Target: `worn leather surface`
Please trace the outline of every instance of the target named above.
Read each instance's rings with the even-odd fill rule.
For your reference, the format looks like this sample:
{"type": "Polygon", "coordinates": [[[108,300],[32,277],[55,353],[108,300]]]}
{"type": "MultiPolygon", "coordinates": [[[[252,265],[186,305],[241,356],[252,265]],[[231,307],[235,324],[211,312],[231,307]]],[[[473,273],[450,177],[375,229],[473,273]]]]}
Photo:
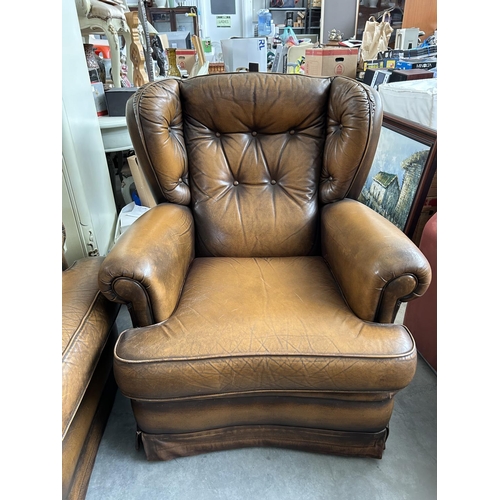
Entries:
{"type": "Polygon", "coordinates": [[[429,265],[417,247],[402,232],[356,200],[371,166],[381,128],[382,110],[377,91],[346,77],[316,78],[299,75],[249,73],[209,75],[182,80],[167,79],[142,86],[127,104],[127,122],[139,163],[160,204],[136,221],[119,240],[104,262],[99,277],[101,290],[111,300],[129,304],[135,327],[122,333],[115,347],[114,370],[119,389],[131,400],[148,458],[164,459],[228,447],[269,444],[364,456],[381,456],[395,393],[411,383],[417,361],[414,339],[404,326],[391,324],[400,303],[423,295],[431,278],[429,265]],[[297,429],[307,427],[304,436],[297,429]],[[329,442],[324,448],[320,436],[329,442]]]}
{"type": "Polygon", "coordinates": [[[388,428],[373,433],[340,431],[298,427],[285,427],[269,425],[253,425],[224,428],[192,433],[184,433],[176,435],[166,434],[151,434],[141,433],[141,438],[148,460],[168,460],[203,453],[247,447],[264,447],[275,446],[303,451],[319,453],[376,458],[381,458],[388,435],[388,428]]]}
{"type": "Polygon", "coordinates": [[[378,138],[382,114],[378,95],[353,80],[340,77],[334,79],[306,77],[302,75],[266,75],[258,73],[243,83],[241,75],[212,75],[208,78],[193,78],[185,81],[167,80],[142,87],[128,104],[127,121],[139,159],[151,183],[160,187],[166,201],[188,205],[194,197],[193,213],[197,226],[197,255],[234,256],[279,256],[317,254],[317,229],[319,202],[326,203],[348,196],[357,197],[367,174],[378,138]],[[206,102],[217,102],[218,106],[205,106],[206,102]],[[296,99],[306,95],[308,99],[296,99]]]}
{"type": "MultiPolygon", "coordinates": [[[[143,86],[127,104],[127,123],[140,165],[158,201],[190,208],[196,256],[234,256],[247,257],[301,255],[319,255],[325,240],[320,229],[321,214],[343,198],[357,198],[370,167],[380,133],[382,110],[378,93],[360,83],[345,77],[324,78],[259,73],[251,76],[235,74],[212,75],[184,80],[168,79],[143,86]],[[295,95],[308,95],[307,99],[295,101],[295,95]]],[[[158,265],[149,266],[151,257],[158,261],[162,255],[140,249],[133,256],[141,263],[131,272],[127,262],[123,268],[118,260],[101,280],[101,288],[109,299],[129,304],[135,325],[142,326],[163,321],[168,318],[180,293],[177,287],[187,276],[178,276],[170,293],[163,274],[158,265]],[[122,277],[135,280],[135,284],[121,282],[121,294],[116,285],[122,277]],[[142,279],[153,270],[158,279],[148,279],[145,287],[142,279]],[[131,278],[137,270],[138,279],[131,278]]],[[[421,274],[421,257],[415,247],[406,242],[400,246],[406,272],[403,276],[393,275],[382,289],[367,287],[361,303],[349,304],[362,319],[392,322],[401,302],[411,300],[421,294],[430,278],[421,274]]],[[[130,229],[129,240],[142,241],[148,230],[138,224],[130,229]]],[[[121,255],[130,254],[130,248],[125,239],[119,246],[121,255]]],[[[165,237],[165,255],[177,251],[165,237]]],[[[354,300],[357,293],[346,293],[347,301],[354,300]]],[[[174,240],[184,234],[183,225],[174,240]]],[[[169,236],[175,230],[169,222],[169,236]]],[[[344,283],[342,290],[346,292],[349,287],[344,283]]],[[[155,228],[156,239],[161,237],[155,228]]]]}
{"type": "Polygon", "coordinates": [[[324,207],[321,223],[323,256],[328,263],[345,298],[356,315],[366,321],[393,322],[398,301],[407,301],[420,296],[426,291],[431,281],[432,275],[427,258],[411,244],[410,239],[389,221],[364,205],[353,200],[346,199],[337,203],[330,204],[324,207]]]}
{"type": "Polygon", "coordinates": [[[153,208],[140,217],[120,238],[119,242],[110,251],[99,271],[99,283],[101,291],[112,301],[131,304],[130,311],[135,324],[143,325],[155,323],[170,316],[178,302],[190,263],[194,257],[194,224],[192,215],[187,207],[171,204],[163,204],[153,208]]]}
{"type": "Polygon", "coordinates": [[[62,273],[62,436],[64,436],[89,384],[118,312],[119,305],[108,301],[99,290],[97,280],[97,274],[104,258],[96,257],[89,257],[78,261],[71,267],[62,273]]]}
{"type": "Polygon", "coordinates": [[[399,325],[368,323],[355,316],[346,305],[322,257],[292,257],[263,259],[199,258],[194,260],[177,309],[169,319],[157,325],[125,331],[119,338],[115,351],[115,376],[123,394],[134,399],[166,399],[186,396],[273,390],[360,391],[394,391],[405,387],[412,379],[416,365],[416,353],[413,339],[404,326],[399,325]]]}
{"type": "Polygon", "coordinates": [[[116,333],[113,325],[119,310],[119,304],[108,301],[99,290],[97,276],[104,257],[89,257],[77,261],[69,268],[62,272],[62,488],[63,498],[71,499],[84,497],[97,447],[89,445],[90,441],[100,440],[116,388],[104,392],[104,388],[109,382],[112,366],[112,356],[116,333]],[[103,406],[106,410],[100,410],[103,406]]]}
{"type": "Polygon", "coordinates": [[[179,434],[235,426],[262,425],[274,425],[284,427],[295,427],[367,432],[377,432],[388,425],[394,404],[394,393],[382,392],[323,392],[311,390],[302,391],[280,391],[252,392],[180,398],[173,398],[167,401],[152,401],[132,400],[133,411],[139,427],[143,432],[151,434],[179,434]]]}

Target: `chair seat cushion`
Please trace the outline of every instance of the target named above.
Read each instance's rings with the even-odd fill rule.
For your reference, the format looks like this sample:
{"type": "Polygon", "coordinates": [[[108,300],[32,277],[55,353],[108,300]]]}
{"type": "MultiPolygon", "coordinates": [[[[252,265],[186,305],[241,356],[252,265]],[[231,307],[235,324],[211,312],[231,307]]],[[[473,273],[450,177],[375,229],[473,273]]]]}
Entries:
{"type": "Polygon", "coordinates": [[[139,400],[163,400],[197,396],[294,391],[369,392],[400,390],[409,384],[415,372],[415,345],[411,335],[403,325],[369,323],[361,320],[348,308],[325,262],[322,257],[252,258],[222,258],[208,257],[195,259],[190,270],[177,308],[169,319],[156,325],[128,330],[121,334],[115,350],[115,374],[119,387],[126,396],[139,400]]]}

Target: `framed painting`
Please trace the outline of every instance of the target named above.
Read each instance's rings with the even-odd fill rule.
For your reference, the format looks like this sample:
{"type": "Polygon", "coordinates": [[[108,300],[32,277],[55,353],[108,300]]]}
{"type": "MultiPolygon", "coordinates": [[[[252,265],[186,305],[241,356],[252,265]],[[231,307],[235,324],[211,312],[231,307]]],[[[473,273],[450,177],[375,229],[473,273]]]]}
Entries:
{"type": "Polygon", "coordinates": [[[383,123],[379,141],[372,166],[359,196],[358,200],[389,220],[403,231],[408,237],[412,238],[437,166],[437,131],[417,123],[384,112],[383,123]]]}

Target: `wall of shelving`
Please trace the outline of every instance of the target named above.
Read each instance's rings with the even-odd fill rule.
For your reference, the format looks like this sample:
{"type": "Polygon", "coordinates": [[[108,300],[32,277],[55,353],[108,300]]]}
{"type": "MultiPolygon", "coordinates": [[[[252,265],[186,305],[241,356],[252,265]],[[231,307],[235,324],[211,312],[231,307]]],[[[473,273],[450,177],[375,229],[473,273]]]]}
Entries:
{"type": "Polygon", "coordinates": [[[297,27],[291,26],[295,33],[299,36],[303,34],[320,34],[321,11],[321,7],[315,7],[313,8],[308,6],[308,0],[299,0],[295,5],[295,7],[271,8],[270,6],[271,1],[267,0],[265,8],[269,9],[272,15],[274,24],[280,27],[280,32],[282,32],[286,23],[286,12],[293,12],[293,22],[297,21],[299,11],[305,13],[304,26],[302,27],[297,27]]]}

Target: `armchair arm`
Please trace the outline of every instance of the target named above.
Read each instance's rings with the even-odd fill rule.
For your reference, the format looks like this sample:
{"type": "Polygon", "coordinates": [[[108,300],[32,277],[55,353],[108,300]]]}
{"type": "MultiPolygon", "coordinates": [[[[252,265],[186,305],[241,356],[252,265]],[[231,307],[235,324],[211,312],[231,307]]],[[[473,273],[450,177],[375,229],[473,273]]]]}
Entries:
{"type": "Polygon", "coordinates": [[[393,322],[401,303],[412,300],[424,294],[430,283],[432,275],[429,263],[417,246],[401,231],[393,224],[371,209],[359,202],[349,199],[345,199],[325,206],[322,213],[322,252],[347,302],[356,315],[366,321],[389,323],[393,322]]]}
{"type": "Polygon", "coordinates": [[[120,238],[104,260],[99,273],[99,285],[102,292],[109,300],[127,304],[131,315],[134,326],[147,326],[167,319],[176,307],[185,279],[187,271],[194,257],[194,222],[189,208],[173,204],[161,204],[151,209],[134,222],[120,238]]]}

